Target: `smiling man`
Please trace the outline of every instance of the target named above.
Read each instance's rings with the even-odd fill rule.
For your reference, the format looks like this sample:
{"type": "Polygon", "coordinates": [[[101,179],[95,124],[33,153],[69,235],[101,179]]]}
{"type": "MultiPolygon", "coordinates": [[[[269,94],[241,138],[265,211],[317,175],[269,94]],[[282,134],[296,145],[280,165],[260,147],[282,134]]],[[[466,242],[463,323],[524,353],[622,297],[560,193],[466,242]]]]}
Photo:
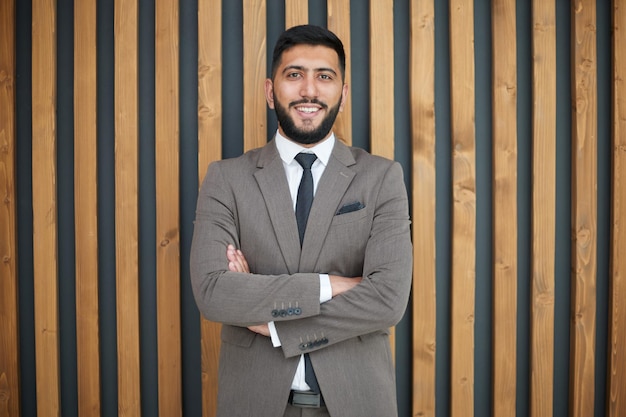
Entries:
{"type": "Polygon", "coordinates": [[[265,81],[266,102],[277,114],[278,130],[269,144],[233,159],[211,163],[199,193],[191,256],[192,284],[198,307],[207,319],[223,323],[218,392],[218,417],[332,416],[337,417],[397,417],[394,367],[389,342],[389,328],[400,320],[406,308],[411,284],[412,260],[407,196],[400,164],[347,146],[336,139],[331,129],[348,96],[343,45],[333,33],[321,27],[306,25],[291,28],[282,34],[274,48],[271,77],[265,81]]]}

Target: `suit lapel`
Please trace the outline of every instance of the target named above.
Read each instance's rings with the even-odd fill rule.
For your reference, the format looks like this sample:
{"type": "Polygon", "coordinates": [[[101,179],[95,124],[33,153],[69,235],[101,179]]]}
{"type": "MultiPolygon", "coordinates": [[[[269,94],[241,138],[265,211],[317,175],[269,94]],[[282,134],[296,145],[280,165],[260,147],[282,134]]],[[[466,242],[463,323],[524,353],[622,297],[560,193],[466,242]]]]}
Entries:
{"type": "Polygon", "coordinates": [[[257,165],[260,169],[254,174],[266,204],[270,219],[281,251],[285,260],[289,273],[297,273],[300,254],[300,246],[297,225],[283,165],[273,140],[262,149],[257,165]]]}
{"type": "Polygon", "coordinates": [[[309,272],[313,271],[324,244],[326,236],[340,202],[355,175],[354,171],[349,168],[355,161],[348,147],[341,142],[336,141],[331,157],[318,185],[309,217],[298,271],[309,272]]]}

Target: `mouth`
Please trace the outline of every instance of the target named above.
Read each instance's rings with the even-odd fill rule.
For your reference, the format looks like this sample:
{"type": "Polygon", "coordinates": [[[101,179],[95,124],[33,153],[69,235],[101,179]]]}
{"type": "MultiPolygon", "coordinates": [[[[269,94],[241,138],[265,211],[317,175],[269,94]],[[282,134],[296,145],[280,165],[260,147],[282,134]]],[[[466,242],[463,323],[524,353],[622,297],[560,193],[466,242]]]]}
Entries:
{"type": "Polygon", "coordinates": [[[310,102],[308,101],[306,102],[291,103],[291,107],[296,110],[301,117],[306,118],[310,118],[314,117],[319,113],[327,107],[323,103],[315,102],[310,102]]]}

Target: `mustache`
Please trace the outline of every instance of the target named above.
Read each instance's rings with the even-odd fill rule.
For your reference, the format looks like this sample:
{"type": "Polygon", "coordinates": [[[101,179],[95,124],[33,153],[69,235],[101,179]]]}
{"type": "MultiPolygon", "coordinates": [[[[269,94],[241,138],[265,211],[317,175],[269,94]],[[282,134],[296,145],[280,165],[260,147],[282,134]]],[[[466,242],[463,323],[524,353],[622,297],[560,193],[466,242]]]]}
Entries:
{"type": "Polygon", "coordinates": [[[290,103],[289,102],[289,107],[293,107],[298,105],[307,104],[316,104],[320,106],[326,110],[329,106],[325,103],[317,99],[301,99],[303,100],[294,101],[290,103]]]}

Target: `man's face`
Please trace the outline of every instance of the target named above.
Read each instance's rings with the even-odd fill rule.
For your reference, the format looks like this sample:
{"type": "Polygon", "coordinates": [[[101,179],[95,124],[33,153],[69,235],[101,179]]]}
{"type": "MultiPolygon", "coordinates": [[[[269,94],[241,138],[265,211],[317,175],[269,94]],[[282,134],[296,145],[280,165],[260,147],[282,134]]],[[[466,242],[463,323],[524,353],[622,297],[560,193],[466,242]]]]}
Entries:
{"type": "Polygon", "coordinates": [[[329,136],[337,115],[343,108],[348,89],[343,83],[337,55],[333,49],[323,46],[297,45],[283,52],[280,64],[277,69],[273,80],[267,79],[265,86],[266,96],[269,107],[275,109],[281,134],[291,140],[306,146],[311,146],[325,139],[329,136]]]}

